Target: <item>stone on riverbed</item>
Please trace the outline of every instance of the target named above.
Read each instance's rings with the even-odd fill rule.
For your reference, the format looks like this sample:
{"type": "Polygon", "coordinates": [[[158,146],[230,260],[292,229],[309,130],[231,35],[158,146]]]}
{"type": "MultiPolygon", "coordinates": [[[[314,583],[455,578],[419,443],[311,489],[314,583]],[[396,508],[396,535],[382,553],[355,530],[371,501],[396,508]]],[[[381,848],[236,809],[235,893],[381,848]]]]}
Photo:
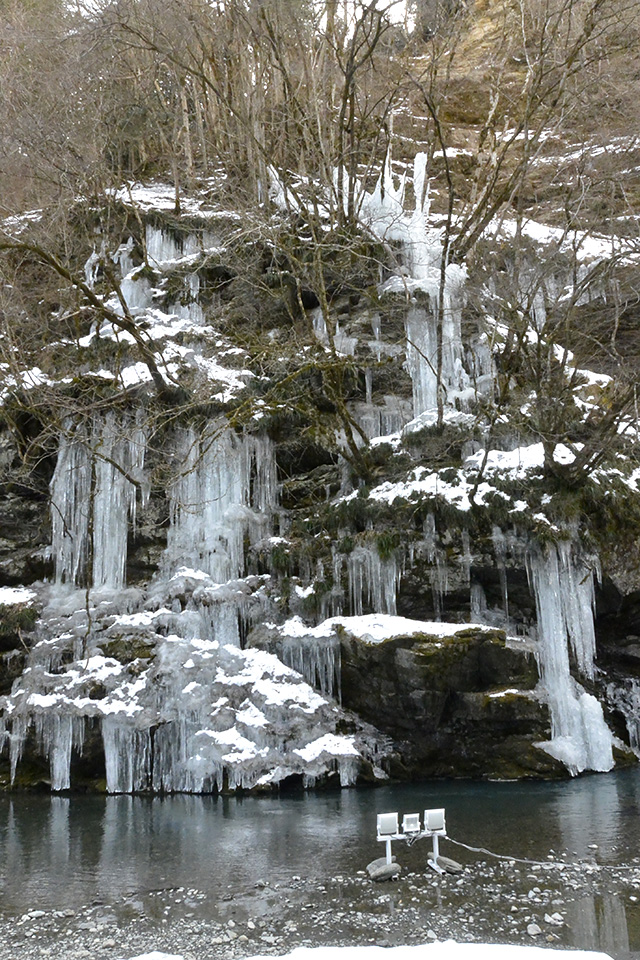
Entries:
{"type": "MultiPolygon", "coordinates": [[[[456,874],[462,873],[464,868],[461,864],[454,860],[445,856],[439,855],[436,860],[437,865],[447,873],[456,874]]],[[[433,856],[430,854],[428,859],[433,860],[433,856]]]]}
{"type": "Polygon", "coordinates": [[[386,858],[378,858],[367,865],[366,869],[370,879],[378,882],[393,879],[399,876],[401,872],[401,866],[395,862],[396,859],[394,855],[392,863],[387,863],[386,858]]]}

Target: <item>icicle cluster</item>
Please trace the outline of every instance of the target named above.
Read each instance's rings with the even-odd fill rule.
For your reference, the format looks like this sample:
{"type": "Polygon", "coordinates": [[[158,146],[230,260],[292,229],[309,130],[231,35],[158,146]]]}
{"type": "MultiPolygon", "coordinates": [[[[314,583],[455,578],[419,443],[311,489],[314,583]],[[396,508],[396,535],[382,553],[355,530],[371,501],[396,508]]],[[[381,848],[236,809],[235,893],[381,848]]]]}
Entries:
{"type": "Polygon", "coordinates": [[[597,699],[582,688],[571,676],[569,656],[572,652],[578,668],[585,677],[592,678],[594,674],[595,640],[593,615],[594,601],[593,571],[576,555],[572,542],[564,541],[544,549],[532,549],[528,556],[528,571],[536,602],[538,629],[538,643],[541,678],[548,698],[552,722],[552,740],[542,745],[545,750],[563,762],[573,774],[586,770],[607,771],[613,769],[612,736],[605,722],[601,705],[597,699]]]}
{"type": "Polygon", "coordinates": [[[57,463],[51,483],[52,550],[55,562],[57,582],[75,584],[88,582],[95,588],[105,587],[117,589],[123,586],[127,551],[128,524],[135,521],[137,497],[145,492],[143,473],[146,439],[140,419],[119,418],[112,412],[103,418],[95,417],[90,425],[68,426],[60,441],[57,463]]]}
{"type": "MultiPolygon", "coordinates": [[[[35,666],[12,695],[3,702],[13,777],[31,729],[42,755],[49,759],[52,790],[69,789],[72,752],[81,753],[87,723],[98,723],[103,742],[108,793],[153,792],[209,792],[228,787],[249,788],[299,774],[310,783],[337,768],[343,783],[352,783],[362,760],[362,742],[336,733],[338,710],[274,656],[261,650],[240,650],[211,641],[153,634],[153,625],[159,627],[168,611],[146,614],[147,638],[155,642],[154,660],[124,665],[99,653],[69,664],[56,675],[35,666]]],[[[144,615],[115,618],[108,631],[118,636],[137,623],[141,628],[144,615]]]]}
{"type": "Polygon", "coordinates": [[[277,641],[270,649],[281,661],[304,677],[307,682],[324,696],[340,700],[341,670],[340,644],[335,636],[323,637],[315,637],[311,634],[300,637],[278,637],[277,641]]]}
{"type": "Polygon", "coordinates": [[[453,404],[457,397],[465,397],[469,381],[463,366],[463,349],[461,331],[461,314],[466,271],[455,264],[448,264],[443,274],[441,269],[444,250],[441,231],[430,226],[428,222],[430,205],[426,180],[427,155],[420,153],[415,157],[413,182],[415,203],[412,213],[405,212],[405,177],[396,185],[389,158],[372,194],[361,191],[360,202],[361,217],[381,239],[400,244],[401,270],[382,285],[381,294],[399,293],[413,296],[406,316],[407,360],[413,386],[414,417],[427,410],[436,408],[438,400],[438,323],[440,314],[442,347],[440,385],[444,392],[444,402],[453,404]]]}
{"type": "Polygon", "coordinates": [[[361,616],[365,606],[374,612],[395,615],[397,611],[396,606],[396,596],[402,573],[394,554],[384,559],[380,557],[377,546],[357,546],[347,557],[350,605],[352,615],[361,616]]]}
{"type": "Polygon", "coordinates": [[[168,534],[165,568],[170,571],[182,565],[202,570],[219,584],[242,576],[244,572],[244,546],[245,536],[252,543],[268,534],[268,525],[276,504],[277,488],[273,446],[267,437],[238,436],[223,423],[212,423],[199,437],[192,428],[186,432],[179,444],[180,471],[170,488],[170,529],[168,534]]]}

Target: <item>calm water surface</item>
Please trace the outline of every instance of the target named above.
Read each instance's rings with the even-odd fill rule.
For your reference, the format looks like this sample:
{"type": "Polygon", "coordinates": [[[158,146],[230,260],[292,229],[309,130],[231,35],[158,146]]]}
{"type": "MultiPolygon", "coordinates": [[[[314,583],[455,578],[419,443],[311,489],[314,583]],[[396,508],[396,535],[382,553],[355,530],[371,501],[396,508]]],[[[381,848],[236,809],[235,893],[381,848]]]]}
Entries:
{"type": "MultiPolygon", "coordinates": [[[[323,881],[337,874],[353,876],[384,849],[375,839],[376,812],[415,812],[438,805],[446,808],[448,834],[454,839],[514,857],[546,861],[549,856],[572,861],[588,861],[611,867],[640,867],[640,771],[612,775],[594,776],[566,783],[436,783],[304,795],[279,799],[177,796],[160,799],[128,797],[56,797],[27,795],[0,798],[0,910],[5,917],[24,913],[27,909],[58,910],[98,901],[106,903],[160,889],[192,886],[218,899],[267,879],[273,885],[301,877],[323,881]]],[[[583,946],[607,947],[621,957],[640,950],[640,920],[632,889],[627,889],[610,904],[605,896],[584,906],[583,946]]],[[[404,868],[423,872],[429,842],[423,840],[410,848],[398,843],[393,848],[404,868]]],[[[444,842],[441,851],[472,866],[479,856],[444,842]]]]}

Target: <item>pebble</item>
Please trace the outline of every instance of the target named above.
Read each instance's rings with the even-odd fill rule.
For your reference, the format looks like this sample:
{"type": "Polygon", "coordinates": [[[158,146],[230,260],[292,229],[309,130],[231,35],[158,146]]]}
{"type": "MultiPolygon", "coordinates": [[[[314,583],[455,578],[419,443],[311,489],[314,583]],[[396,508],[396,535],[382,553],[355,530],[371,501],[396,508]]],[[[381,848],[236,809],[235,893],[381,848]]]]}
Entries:
{"type": "Polygon", "coordinates": [[[527,934],[531,937],[535,937],[539,936],[542,932],[541,928],[535,923],[529,923],[526,928],[527,934]]]}

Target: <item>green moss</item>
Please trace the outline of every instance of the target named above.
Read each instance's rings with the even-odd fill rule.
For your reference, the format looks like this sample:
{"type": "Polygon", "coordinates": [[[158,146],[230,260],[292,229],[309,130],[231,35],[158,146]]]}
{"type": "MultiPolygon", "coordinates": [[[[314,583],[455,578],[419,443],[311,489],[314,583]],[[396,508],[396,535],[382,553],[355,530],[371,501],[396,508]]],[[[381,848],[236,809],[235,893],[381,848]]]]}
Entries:
{"type": "Polygon", "coordinates": [[[149,660],[153,658],[155,654],[155,646],[154,642],[144,638],[145,637],[126,637],[116,638],[99,643],[105,657],[109,657],[119,661],[120,663],[127,664],[135,660],[149,660]]]}
{"type": "Polygon", "coordinates": [[[38,612],[33,607],[20,604],[0,605],[0,650],[11,650],[22,644],[22,634],[32,631],[38,618],[38,612]]]}
{"type": "Polygon", "coordinates": [[[381,560],[386,560],[391,558],[400,544],[400,535],[398,531],[394,530],[388,530],[376,535],[376,549],[381,560]]]}

